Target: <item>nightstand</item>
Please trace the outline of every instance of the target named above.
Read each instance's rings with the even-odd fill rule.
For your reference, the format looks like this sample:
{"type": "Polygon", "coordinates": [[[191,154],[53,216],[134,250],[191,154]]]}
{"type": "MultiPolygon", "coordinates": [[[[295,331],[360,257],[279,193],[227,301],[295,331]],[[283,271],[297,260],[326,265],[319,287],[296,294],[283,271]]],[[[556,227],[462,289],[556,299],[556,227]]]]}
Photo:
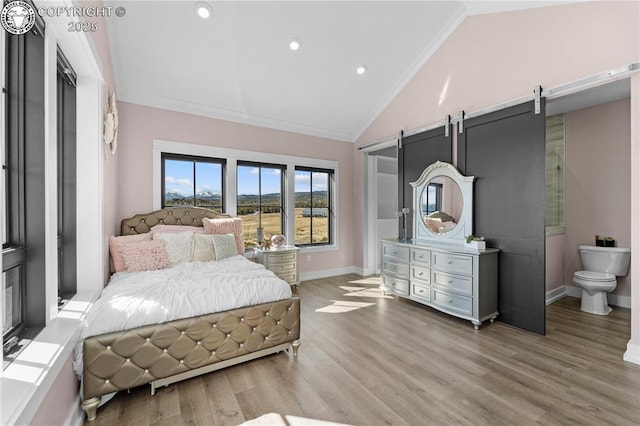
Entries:
{"type": "Polygon", "coordinates": [[[274,272],[277,276],[286,281],[291,285],[296,287],[300,284],[298,266],[298,253],[300,248],[293,246],[283,246],[283,247],[267,249],[255,248],[255,261],[262,264],[268,269],[274,272]]]}

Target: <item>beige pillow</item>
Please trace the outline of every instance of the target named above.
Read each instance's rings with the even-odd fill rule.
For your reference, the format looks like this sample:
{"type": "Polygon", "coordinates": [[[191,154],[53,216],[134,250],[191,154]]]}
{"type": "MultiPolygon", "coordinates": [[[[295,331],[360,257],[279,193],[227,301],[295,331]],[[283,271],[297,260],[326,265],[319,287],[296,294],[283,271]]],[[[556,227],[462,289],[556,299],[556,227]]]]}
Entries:
{"type": "Polygon", "coordinates": [[[215,256],[216,260],[220,260],[231,257],[237,255],[237,251],[236,242],[234,234],[212,234],[215,252],[215,256]]]}
{"type": "Polygon", "coordinates": [[[152,235],[149,233],[144,233],[144,234],[121,236],[116,237],[112,235],[109,240],[109,250],[111,255],[112,265],[112,272],[120,272],[126,270],[125,262],[120,251],[120,246],[126,244],[138,243],[138,242],[151,240],[152,235]]]}
{"type": "Polygon", "coordinates": [[[216,260],[214,244],[214,239],[215,235],[205,234],[194,234],[193,245],[193,254],[192,261],[211,261],[216,260]]]}

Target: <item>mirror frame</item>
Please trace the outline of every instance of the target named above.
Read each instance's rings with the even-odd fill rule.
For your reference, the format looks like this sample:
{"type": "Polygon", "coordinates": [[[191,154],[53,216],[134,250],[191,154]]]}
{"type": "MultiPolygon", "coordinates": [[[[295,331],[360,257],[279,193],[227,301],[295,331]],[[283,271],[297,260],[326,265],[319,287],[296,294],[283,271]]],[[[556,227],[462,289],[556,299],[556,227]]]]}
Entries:
{"type": "Polygon", "coordinates": [[[414,240],[421,240],[436,241],[446,243],[454,243],[464,244],[467,236],[473,234],[473,186],[474,176],[465,176],[459,173],[456,167],[449,163],[437,161],[426,168],[417,181],[409,183],[413,188],[413,220],[414,240]],[[435,234],[429,231],[420,212],[421,196],[427,185],[434,177],[445,176],[451,178],[458,186],[462,194],[463,204],[460,219],[454,229],[444,234],[435,234]]]}

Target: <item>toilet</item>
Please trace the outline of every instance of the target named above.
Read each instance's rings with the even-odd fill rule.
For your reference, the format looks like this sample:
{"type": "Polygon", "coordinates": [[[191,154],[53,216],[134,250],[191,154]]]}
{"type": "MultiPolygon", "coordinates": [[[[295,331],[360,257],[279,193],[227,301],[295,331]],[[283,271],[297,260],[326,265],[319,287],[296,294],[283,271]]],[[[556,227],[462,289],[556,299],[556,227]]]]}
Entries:
{"type": "Polygon", "coordinates": [[[607,315],[612,311],[607,302],[607,294],[615,289],[617,284],[616,276],[625,276],[628,272],[630,261],[630,248],[625,248],[582,245],[578,248],[584,270],[574,272],[573,283],[582,289],[581,310],[595,315],[607,315]]]}

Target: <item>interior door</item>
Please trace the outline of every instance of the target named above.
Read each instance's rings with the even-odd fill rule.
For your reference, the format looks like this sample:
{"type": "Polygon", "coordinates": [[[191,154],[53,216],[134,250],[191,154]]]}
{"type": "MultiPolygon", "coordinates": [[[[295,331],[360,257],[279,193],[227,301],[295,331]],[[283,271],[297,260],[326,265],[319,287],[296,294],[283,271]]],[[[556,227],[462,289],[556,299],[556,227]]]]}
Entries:
{"type": "Polygon", "coordinates": [[[515,326],[541,334],[545,334],[545,106],[542,98],[539,113],[535,113],[533,101],[463,121],[463,133],[458,135],[458,167],[463,174],[475,176],[474,191],[474,234],[486,236],[488,246],[499,248],[499,320],[515,326]]]}
{"type": "MultiPolygon", "coordinates": [[[[444,126],[420,133],[404,138],[398,153],[398,204],[400,208],[406,207],[411,209],[413,205],[413,189],[409,183],[417,181],[426,167],[437,161],[452,162],[452,131],[449,131],[447,137],[444,126]]],[[[413,235],[412,222],[413,210],[406,217],[407,235],[410,239],[413,235]]],[[[399,235],[404,235],[403,221],[399,219],[399,235]]]]}

